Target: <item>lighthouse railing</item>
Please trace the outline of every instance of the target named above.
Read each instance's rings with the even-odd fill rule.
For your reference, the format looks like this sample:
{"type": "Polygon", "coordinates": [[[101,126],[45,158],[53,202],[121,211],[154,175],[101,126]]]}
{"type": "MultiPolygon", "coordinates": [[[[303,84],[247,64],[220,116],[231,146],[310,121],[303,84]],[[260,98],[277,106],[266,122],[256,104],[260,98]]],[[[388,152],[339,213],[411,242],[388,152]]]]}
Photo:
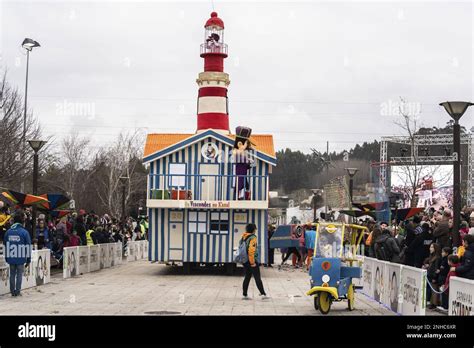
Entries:
{"type": "Polygon", "coordinates": [[[198,174],[149,174],[150,187],[148,195],[148,199],[172,200],[195,200],[218,201],[235,201],[239,200],[262,201],[267,201],[269,188],[268,181],[268,176],[258,175],[228,175],[198,174]]]}
{"type": "Polygon", "coordinates": [[[200,54],[215,53],[224,54],[228,54],[228,45],[224,43],[217,43],[211,42],[213,43],[204,43],[200,45],[200,54]]]}

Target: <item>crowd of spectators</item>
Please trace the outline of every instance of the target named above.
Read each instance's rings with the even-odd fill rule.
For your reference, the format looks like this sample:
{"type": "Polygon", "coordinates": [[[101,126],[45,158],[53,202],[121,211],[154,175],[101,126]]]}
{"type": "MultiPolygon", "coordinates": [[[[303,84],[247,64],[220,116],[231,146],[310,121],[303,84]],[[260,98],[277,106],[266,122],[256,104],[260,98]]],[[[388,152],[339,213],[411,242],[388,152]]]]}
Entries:
{"type": "Polygon", "coordinates": [[[459,231],[453,231],[452,211],[444,207],[439,210],[431,208],[404,221],[392,221],[392,226],[385,222],[364,221],[370,232],[365,239],[365,255],[386,261],[398,263],[427,270],[427,292],[426,296],[428,307],[432,309],[436,308],[445,311],[448,307],[449,279],[452,275],[474,280],[474,212],[462,211],[461,216],[461,222],[459,231]]]}
{"type": "MultiPolygon", "coordinates": [[[[51,250],[52,264],[61,264],[62,260],[63,248],[67,247],[91,245],[106,243],[122,242],[125,251],[128,241],[143,240],[148,238],[148,219],[145,215],[137,218],[128,217],[120,220],[108,214],[99,215],[92,212],[86,212],[84,209],[77,212],[72,212],[59,218],[54,218],[46,214],[41,213],[37,215],[34,231],[33,230],[33,216],[31,207],[27,207],[22,209],[25,215],[24,220],[24,227],[29,234],[33,245],[33,249],[39,250],[46,248],[51,250]]],[[[0,243],[3,243],[4,235],[13,223],[12,217],[18,208],[8,206],[3,202],[0,201],[0,243]]]]}

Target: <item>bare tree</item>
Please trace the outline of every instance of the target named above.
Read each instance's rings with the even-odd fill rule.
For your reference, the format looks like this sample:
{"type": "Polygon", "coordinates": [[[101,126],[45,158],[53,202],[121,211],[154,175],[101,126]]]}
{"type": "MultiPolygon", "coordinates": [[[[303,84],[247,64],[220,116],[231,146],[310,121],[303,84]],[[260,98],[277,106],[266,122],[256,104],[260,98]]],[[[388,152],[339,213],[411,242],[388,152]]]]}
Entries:
{"type": "MultiPolygon", "coordinates": [[[[5,71],[0,81],[0,147],[1,151],[0,158],[0,186],[15,189],[19,189],[22,178],[29,177],[32,171],[32,162],[33,152],[28,145],[23,142],[23,133],[24,111],[23,100],[17,88],[12,87],[7,80],[7,74],[5,71]]],[[[41,133],[40,125],[34,117],[32,113],[27,113],[26,124],[26,139],[40,138],[41,133]]]]}
{"type": "MultiPolygon", "coordinates": [[[[79,184],[78,180],[79,171],[82,169],[87,169],[93,161],[88,150],[88,146],[90,143],[90,139],[78,136],[77,134],[72,134],[65,138],[64,138],[61,144],[61,151],[64,163],[62,167],[63,173],[63,188],[71,199],[75,199],[77,185],[79,184]]],[[[82,184],[84,185],[86,181],[81,180],[82,184]]]]}
{"type": "Polygon", "coordinates": [[[102,167],[98,171],[98,182],[100,186],[98,190],[98,197],[101,202],[107,209],[111,213],[116,216],[120,215],[121,199],[121,189],[120,177],[127,177],[125,192],[125,199],[126,205],[134,191],[135,192],[142,182],[137,174],[142,164],[140,160],[143,141],[143,134],[138,130],[132,133],[121,133],[116,141],[110,148],[102,150],[96,159],[96,165],[102,167]]]}

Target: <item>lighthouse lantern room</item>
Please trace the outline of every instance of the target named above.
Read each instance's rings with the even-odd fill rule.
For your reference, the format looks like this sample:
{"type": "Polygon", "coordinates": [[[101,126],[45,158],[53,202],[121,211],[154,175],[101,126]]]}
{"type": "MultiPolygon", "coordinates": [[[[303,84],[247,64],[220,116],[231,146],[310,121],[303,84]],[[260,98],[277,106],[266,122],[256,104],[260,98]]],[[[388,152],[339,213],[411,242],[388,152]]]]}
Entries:
{"type": "Polygon", "coordinates": [[[143,162],[149,166],[147,205],[149,220],[149,260],[154,262],[181,263],[189,270],[191,265],[210,264],[224,264],[233,270],[233,253],[248,223],[256,223],[259,245],[259,262],[267,262],[267,220],[269,176],[276,161],[272,134],[252,134],[250,127],[236,127],[236,134],[230,133],[228,99],[229,75],[224,72],[224,60],[229,55],[224,39],[224,23],[214,11],[205,24],[205,37],[200,49],[200,55],[204,60],[204,71],[198,74],[197,126],[195,133],[182,134],[156,133],[148,134],[145,146],[143,162]]]}

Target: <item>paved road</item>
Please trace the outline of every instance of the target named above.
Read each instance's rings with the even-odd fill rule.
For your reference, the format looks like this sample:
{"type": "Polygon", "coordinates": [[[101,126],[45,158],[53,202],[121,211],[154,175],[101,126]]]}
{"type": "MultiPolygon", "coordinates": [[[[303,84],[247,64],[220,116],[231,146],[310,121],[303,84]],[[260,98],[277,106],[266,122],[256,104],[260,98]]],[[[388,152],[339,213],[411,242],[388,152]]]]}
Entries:
{"type": "MultiPolygon", "coordinates": [[[[22,297],[13,298],[9,295],[0,296],[0,314],[9,315],[132,315],[150,314],[159,315],[166,314],[203,315],[321,315],[314,309],[312,298],[305,295],[309,282],[307,273],[300,270],[294,270],[287,266],[280,270],[262,268],[262,277],[267,292],[272,298],[265,300],[260,299],[253,281],[251,281],[249,295],[254,299],[245,301],[241,297],[242,269],[235,276],[226,276],[223,270],[197,270],[191,275],[183,275],[180,267],[152,264],[147,261],[136,261],[69,279],[62,279],[61,274],[53,275],[50,283],[40,287],[24,290],[22,297]]],[[[394,315],[391,311],[362,294],[356,294],[356,310],[351,312],[347,310],[347,302],[334,303],[330,315],[394,315]]]]}

